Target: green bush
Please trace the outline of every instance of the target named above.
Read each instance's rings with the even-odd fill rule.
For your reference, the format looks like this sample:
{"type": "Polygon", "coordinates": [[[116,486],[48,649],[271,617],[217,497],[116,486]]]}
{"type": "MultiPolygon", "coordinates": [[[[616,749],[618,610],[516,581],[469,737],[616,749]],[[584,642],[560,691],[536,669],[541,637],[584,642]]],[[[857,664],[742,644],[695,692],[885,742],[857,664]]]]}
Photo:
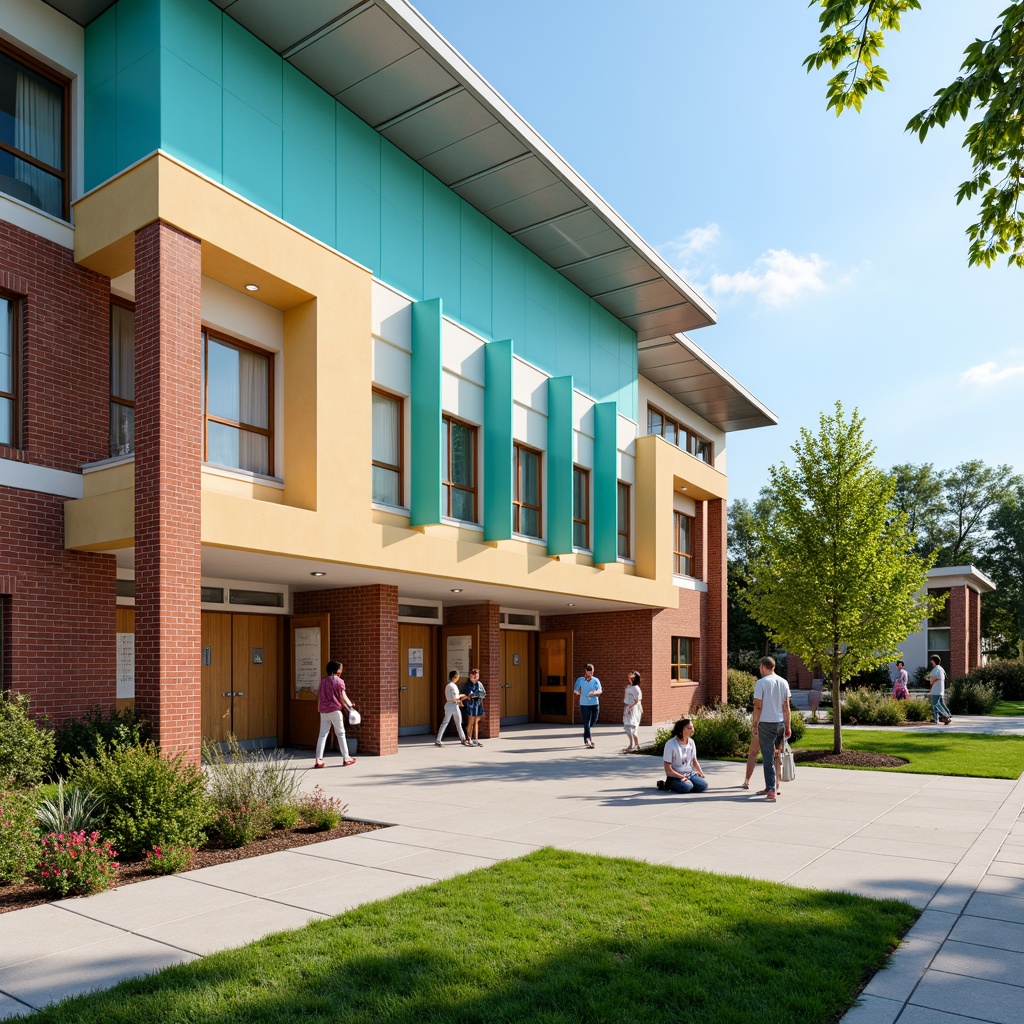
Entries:
{"type": "Polygon", "coordinates": [[[303,819],[314,829],[320,831],[325,831],[335,828],[343,819],[349,805],[342,803],[339,798],[327,796],[319,785],[314,788],[313,793],[304,795],[301,799],[299,805],[303,819]]]}
{"type": "Polygon", "coordinates": [[[121,711],[115,710],[105,712],[98,705],[79,718],[66,720],[54,729],[55,755],[53,769],[54,776],[66,776],[74,761],[83,756],[92,756],[103,750],[109,751],[115,747],[140,746],[149,738],[149,728],[137,715],[133,708],[129,707],[121,711]]]}
{"type": "Polygon", "coordinates": [[[51,731],[36,724],[30,716],[30,700],[24,695],[5,691],[0,694],[0,786],[9,786],[13,788],[29,788],[38,784],[50,769],[54,754],[54,744],[51,731]]]}
{"type": "Polygon", "coordinates": [[[273,828],[279,830],[288,830],[296,828],[301,820],[301,814],[299,808],[293,803],[280,806],[272,810],[273,828]]]}
{"type": "Polygon", "coordinates": [[[1000,698],[1000,692],[997,684],[980,682],[969,677],[959,677],[951,681],[946,690],[946,703],[953,714],[986,715],[990,713],[1000,698]]]}
{"type": "Polygon", "coordinates": [[[911,681],[911,686],[917,689],[930,688],[930,665],[925,665],[917,668],[914,672],[911,681]]]}
{"type": "Polygon", "coordinates": [[[269,836],[273,829],[273,812],[262,804],[247,805],[229,808],[217,808],[211,829],[226,846],[233,848],[241,847],[269,836]]]}
{"type": "Polygon", "coordinates": [[[178,845],[172,845],[165,847],[156,847],[144,854],[148,871],[153,874],[162,875],[177,873],[189,869],[197,851],[193,847],[178,845]]]}
{"type": "Polygon", "coordinates": [[[118,865],[117,852],[109,841],[101,839],[97,831],[88,833],[77,831],[68,833],[51,833],[41,839],[41,849],[37,863],[30,869],[29,876],[34,882],[49,891],[61,896],[85,895],[109,889],[116,877],[118,865]]]}
{"type": "Polygon", "coordinates": [[[890,671],[887,665],[882,665],[858,674],[850,679],[847,684],[851,688],[891,689],[892,683],[890,671]]]}
{"type": "Polygon", "coordinates": [[[884,726],[896,726],[904,724],[906,720],[906,710],[902,701],[890,699],[876,707],[873,724],[884,726]]]}
{"type": "Polygon", "coordinates": [[[1011,701],[1024,701],[1024,659],[1002,659],[990,661],[986,666],[978,666],[969,673],[969,678],[978,683],[997,686],[1001,695],[1000,699],[1011,701]]]}
{"type": "Polygon", "coordinates": [[[727,703],[731,706],[747,709],[751,709],[753,705],[753,694],[756,681],[755,677],[746,672],[739,669],[727,669],[727,703]]]}
{"type": "Polygon", "coordinates": [[[806,731],[806,723],[803,714],[796,709],[791,712],[791,735],[789,739],[790,744],[796,744],[804,735],[806,731]]]}
{"type": "Polygon", "coordinates": [[[906,719],[905,701],[894,701],[886,690],[867,688],[855,688],[846,692],[842,710],[842,723],[869,725],[901,725],[906,719]]]}
{"type": "Polygon", "coordinates": [[[101,823],[99,800],[92,791],[70,786],[65,787],[61,779],[55,788],[57,793],[50,797],[41,797],[35,810],[36,821],[44,833],[57,833],[71,831],[91,832],[101,823]]]}
{"type": "Polygon", "coordinates": [[[34,818],[35,801],[32,795],[14,790],[0,790],[0,883],[21,882],[28,869],[36,861],[39,851],[39,838],[34,818]]]}
{"type": "Polygon", "coordinates": [[[902,702],[905,713],[906,721],[913,722],[926,722],[932,719],[932,710],[929,698],[917,697],[902,702]]]}
{"type": "Polygon", "coordinates": [[[294,804],[302,775],[294,770],[294,762],[289,756],[278,751],[248,750],[241,748],[233,735],[227,741],[227,750],[208,744],[203,745],[203,761],[207,765],[206,776],[208,793],[215,809],[228,810],[259,806],[267,808],[273,816],[279,808],[294,804]]]}
{"type": "Polygon", "coordinates": [[[137,747],[118,748],[81,759],[73,766],[69,781],[74,785],[93,790],[101,802],[105,835],[112,839],[124,857],[134,859],[157,846],[183,845],[201,847],[206,840],[205,829],[212,819],[212,810],[206,795],[203,774],[198,766],[186,763],[181,753],[165,759],[153,743],[137,747]]]}

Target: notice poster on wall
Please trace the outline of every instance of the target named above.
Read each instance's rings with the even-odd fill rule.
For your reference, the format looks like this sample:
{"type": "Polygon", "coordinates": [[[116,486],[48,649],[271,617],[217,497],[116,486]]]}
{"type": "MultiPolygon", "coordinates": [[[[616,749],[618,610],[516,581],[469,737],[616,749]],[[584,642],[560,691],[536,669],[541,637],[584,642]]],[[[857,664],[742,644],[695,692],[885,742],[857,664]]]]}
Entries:
{"type": "Polygon", "coordinates": [[[134,699],[135,693],[135,633],[116,633],[116,699],[134,699]]]}
{"type": "Polygon", "coordinates": [[[300,699],[316,699],[321,673],[321,628],[317,626],[295,628],[294,633],[294,662],[295,668],[294,697],[300,699]]]}
{"type": "Polygon", "coordinates": [[[408,676],[411,678],[422,678],[424,673],[424,648],[409,648],[408,653],[408,676]]]}
{"type": "Polygon", "coordinates": [[[468,635],[449,635],[447,639],[446,662],[446,672],[457,671],[464,676],[469,675],[472,637],[468,635]]]}

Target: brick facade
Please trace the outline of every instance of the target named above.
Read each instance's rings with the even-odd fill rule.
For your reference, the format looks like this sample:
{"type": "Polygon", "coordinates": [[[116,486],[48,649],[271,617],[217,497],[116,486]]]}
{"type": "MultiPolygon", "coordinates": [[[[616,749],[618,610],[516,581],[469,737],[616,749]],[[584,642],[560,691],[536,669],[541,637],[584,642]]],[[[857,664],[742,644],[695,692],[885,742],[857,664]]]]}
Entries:
{"type": "Polygon", "coordinates": [[[950,679],[966,675],[969,669],[968,637],[969,633],[969,589],[965,586],[955,586],[950,588],[948,604],[950,627],[950,650],[943,660],[945,670],[950,679]]]}

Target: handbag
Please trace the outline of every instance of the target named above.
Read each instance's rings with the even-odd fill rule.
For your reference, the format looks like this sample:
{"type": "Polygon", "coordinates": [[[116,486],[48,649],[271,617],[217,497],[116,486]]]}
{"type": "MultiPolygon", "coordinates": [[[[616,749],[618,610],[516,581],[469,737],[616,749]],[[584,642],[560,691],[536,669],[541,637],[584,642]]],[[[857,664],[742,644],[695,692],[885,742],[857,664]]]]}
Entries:
{"type": "Polygon", "coordinates": [[[361,716],[359,712],[353,708],[348,710],[348,721],[351,726],[358,726],[361,722],[361,716]]]}
{"type": "Polygon", "coordinates": [[[795,759],[791,748],[789,745],[788,740],[784,740],[783,748],[781,756],[781,781],[787,783],[795,781],[795,759]]]}

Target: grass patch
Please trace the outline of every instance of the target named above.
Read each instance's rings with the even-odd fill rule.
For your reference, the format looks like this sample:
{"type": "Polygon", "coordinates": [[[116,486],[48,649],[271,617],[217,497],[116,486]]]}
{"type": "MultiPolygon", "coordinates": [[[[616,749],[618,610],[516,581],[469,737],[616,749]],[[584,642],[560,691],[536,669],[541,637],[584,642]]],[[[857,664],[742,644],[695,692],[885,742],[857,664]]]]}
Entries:
{"type": "Polygon", "coordinates": [[[74,998],[33,1015],[33,1024],[170,1024],[280,1024],[468,1022],[542,1022],[548,1024],[641,1020],[655,1024],[819,1024],[840,1014],[918,915],[910,905],[635,862],[545,849],[525,857],[355,909],[341,916],[120,985],[108,991],[74,998]]]}
{"type": "MultiPolygon", "coordinates": [[[[1024,744],[1019,736],[969,735],[950,733],[918,733],[894,730],[858,730],[843,731],[843,749],[866,751],[906,758],[909,763],[900,767],[874,768],[862,766],[812,765],[818,767],[990,778],[1017,779],[1024,771],[1024,744]]],[[[801,749],[831,750],[833,743],[832,728],[807,730],[799,745],[801,749]]],[[[813,766],[803,763],[800,768],[813,766]]]]}
{"type": "Polygon", "coordinates": [[[994,716],[1017,717],[1024,717],[1024,701],[1012,701],[1000,700],[989,714],[994,716]]]}

